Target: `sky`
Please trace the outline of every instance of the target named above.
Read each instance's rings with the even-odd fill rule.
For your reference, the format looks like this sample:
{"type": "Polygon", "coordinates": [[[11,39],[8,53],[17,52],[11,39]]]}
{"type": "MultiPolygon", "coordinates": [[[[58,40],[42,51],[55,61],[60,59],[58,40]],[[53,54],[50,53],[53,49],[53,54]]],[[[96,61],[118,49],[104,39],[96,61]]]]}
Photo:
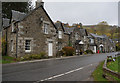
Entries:
{"type": "MultiPolygon", "coordinates": [[[[51,18],[55,23],[57,20],[61,21],[65,23],[69,23],[70,25],[74,23],[82,23],[84,25],[93,25],[97,24],[102,21],[106,21],[109,23],[107,24],[114,25],[118,25],[118,0],[109,0],[109,3],[108,0],[101,1],[97,0],[92,0],[92,2],[91,2],[88,0],[83,0],[85,1],[81,0],[82,1],[78,0],[68,0],[70,1],[66,0],[61,0],[63,1],[57,0],[42,0],[46,3],[44,3],[44,7],[51,18]]],[[[37,0],[33,0],[33,4],[35,7],[35,1],[37,0]]]]}

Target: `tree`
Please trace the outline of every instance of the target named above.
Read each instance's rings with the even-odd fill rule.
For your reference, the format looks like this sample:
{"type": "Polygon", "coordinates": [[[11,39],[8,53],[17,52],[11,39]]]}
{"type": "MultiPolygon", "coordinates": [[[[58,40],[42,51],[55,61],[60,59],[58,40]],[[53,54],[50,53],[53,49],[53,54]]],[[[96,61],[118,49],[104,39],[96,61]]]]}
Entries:
{"type": "Polygon", "coordinates": [[[33,9],[32,2],[30,0],[27,2],[2,2],[2,17],[5,18],[9,18],[10,20],[11,16],[11,10],[14,10],[22,12],[27,13],[31,10],[33,9]]]}
{"type": "Polygon", "coordinates": [[[106,33],[108,29],[107,29],[109,26],[107,22],[103,21],[99,23],[98,22],[97,27],[100,33],[100,35],[102,35],[106,33]]]}

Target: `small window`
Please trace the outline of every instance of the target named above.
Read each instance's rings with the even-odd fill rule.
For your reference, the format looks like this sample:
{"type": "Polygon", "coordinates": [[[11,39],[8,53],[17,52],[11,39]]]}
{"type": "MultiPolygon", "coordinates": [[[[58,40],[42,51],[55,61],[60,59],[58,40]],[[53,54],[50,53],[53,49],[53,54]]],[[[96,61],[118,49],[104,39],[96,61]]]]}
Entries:
{"type": "Polygon", "coordinates": [[[75,34],[75,39],[78,40],[78,33],[75,34]]]}
{"type": "Polygon", "coordinates": [[[58,34],[58,36],[61,40],[62,38],[62,31],[59,31],[58,34]]]}
{"type": "Polygon", "coordinates": [[[14,49],[14,45],[13,47],[14,43],[13,45],[13,40],[11,40],[11,51],[15,50],[14,49]]]}
{"type": "Polygon", "coordinates": [[[59,51],[62,50],[62,43],[59,42],[58,45],[58,49],[59,51]]]}
{"type": "Polygon", "coordinates": [[[91,43],[94,43],[94,39],[91,39],[91,43]]]}
{"type": "Polygon", "coordinates": [[[12,23],[12,32],[14,32],[14,23],[12,23]]]}
{"type": "Polygon", "coordinates": [[[31,40],[26,40],[25,43],[25,52],[30,52],[31,50],[31,40]]]}
{"type": "Polygon", "coordinates": [[[47,34],[48,34],[48,30],[49,24],[45,23],[44,24],[44,33],[47,34]]]}

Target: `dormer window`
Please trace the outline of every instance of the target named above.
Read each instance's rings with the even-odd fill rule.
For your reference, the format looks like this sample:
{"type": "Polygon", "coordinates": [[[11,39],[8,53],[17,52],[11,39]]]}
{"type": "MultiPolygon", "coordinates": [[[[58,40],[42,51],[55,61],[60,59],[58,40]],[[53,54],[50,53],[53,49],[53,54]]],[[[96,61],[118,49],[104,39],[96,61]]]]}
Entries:
{"type": "Polygon", "coordinates": [[[62,31],[58,31],[58,35],[59,39],[62,39],[62,31]]]}

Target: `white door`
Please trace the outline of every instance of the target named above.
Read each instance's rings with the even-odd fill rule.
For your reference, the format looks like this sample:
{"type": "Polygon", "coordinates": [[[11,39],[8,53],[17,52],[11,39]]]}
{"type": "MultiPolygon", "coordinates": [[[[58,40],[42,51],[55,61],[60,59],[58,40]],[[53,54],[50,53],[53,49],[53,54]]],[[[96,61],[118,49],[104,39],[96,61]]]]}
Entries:
{"type": "Polygon", "coordinates": [[[94,46],[94,53],[96,53],[96,46],[94,46]]]}
{"type": "Polygon", "coordinates": [[[48,56],[53,56],[53,45],[54,44],[50,43],[48,45],[48,56]]]}

